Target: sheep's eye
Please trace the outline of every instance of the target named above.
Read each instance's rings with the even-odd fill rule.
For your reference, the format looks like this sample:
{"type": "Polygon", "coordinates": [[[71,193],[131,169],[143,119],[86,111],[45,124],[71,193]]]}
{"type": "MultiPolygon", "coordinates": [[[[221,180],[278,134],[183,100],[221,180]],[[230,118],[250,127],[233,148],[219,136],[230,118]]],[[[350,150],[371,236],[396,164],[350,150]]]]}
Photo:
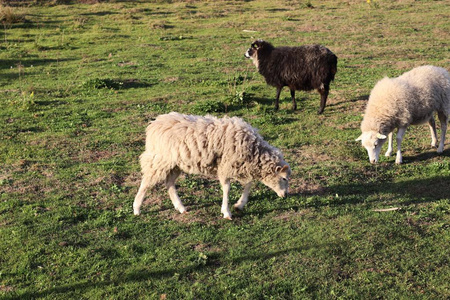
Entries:
{"type": "Polygon", "coordinates": [[[283,177],[282,178],[283,181],[288,181],[288,179],[283,177]]]}

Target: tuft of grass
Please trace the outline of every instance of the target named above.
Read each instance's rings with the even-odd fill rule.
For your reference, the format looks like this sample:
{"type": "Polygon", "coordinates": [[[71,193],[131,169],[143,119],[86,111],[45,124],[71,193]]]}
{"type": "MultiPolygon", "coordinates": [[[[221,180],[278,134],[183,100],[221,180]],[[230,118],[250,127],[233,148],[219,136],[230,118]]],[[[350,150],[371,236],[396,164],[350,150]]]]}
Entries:
{"type": "Polygon", "coordinates": [[[25,21],[25,17],[24,13],[20,11],[20,9],[7,6],[0,4],[0,22],[5,26],[10,26],[13,24],[20,23],[25,21]]]}

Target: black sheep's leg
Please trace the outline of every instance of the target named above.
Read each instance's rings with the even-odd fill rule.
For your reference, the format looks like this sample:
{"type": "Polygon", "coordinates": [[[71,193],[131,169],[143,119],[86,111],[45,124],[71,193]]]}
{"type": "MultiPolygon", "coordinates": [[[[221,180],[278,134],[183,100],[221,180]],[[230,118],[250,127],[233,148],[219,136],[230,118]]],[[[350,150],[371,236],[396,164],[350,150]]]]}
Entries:
{"type": "Polygon", "coordinates": [[[322,88],[318,89],[319,92],[321,96],[320,110],[319,108],[318,114],[322,114],[326,105],[327,98],[329,93],[329,85],[327,85],[322,88]]]}
{"type": "Polygon", "coordinates": [[[295,89],[290,89],[291,96],[292,100],[292,104],[293,106],[292,105],[293,110],[297,110],[297,106],[295,98],[295,89]]]}
{"type": "Polygon", "coordinates": [[[279,99],[282,88],[283,87],[277,87],[277,90],[275,104],[275,110],[279,110],[279,99]]]}

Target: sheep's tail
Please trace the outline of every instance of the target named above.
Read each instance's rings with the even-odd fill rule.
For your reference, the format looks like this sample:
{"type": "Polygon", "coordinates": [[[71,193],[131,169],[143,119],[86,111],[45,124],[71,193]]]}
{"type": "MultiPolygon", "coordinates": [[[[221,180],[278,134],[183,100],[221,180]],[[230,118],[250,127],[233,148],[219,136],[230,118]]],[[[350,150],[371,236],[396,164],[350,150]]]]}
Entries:
{"type": "Polygon", "coordinates": [[[330,62],[329,62],[331,66],[330,71],[330,75],[331,81],[333,81],[337,72],[337,56],[333,54],[331,57],[330,62]]]}

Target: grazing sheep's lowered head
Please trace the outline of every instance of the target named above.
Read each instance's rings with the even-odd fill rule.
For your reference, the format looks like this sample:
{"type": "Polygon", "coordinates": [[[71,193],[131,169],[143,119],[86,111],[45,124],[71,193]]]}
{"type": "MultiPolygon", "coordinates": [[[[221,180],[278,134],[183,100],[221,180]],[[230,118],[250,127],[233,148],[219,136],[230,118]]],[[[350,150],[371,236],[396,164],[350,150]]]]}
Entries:
{"type": "Polygon", "coordinates": [[[337,70],[337,56],[327,48],[318,44],[293,47],[275,47],[268,42],[261,40],[257,40],[252,43],[250,48],[245,52],[244,56],[250,59],[257,68],[260,74],[263,75],[267,84],[276,87],[277,91],[275,102],[275,109],[279,110],[279,99],[282,88],[286,86],[290,89],[293,108],[295,111],[297,107],[295,96],[295,91],[308,91],[316,89],[321,94],[321,103],[318,113],[321,114],[325,108],[331,81],[333,81],[337,70]]]}
{"type": "Polygon", "coordinates": [[[373,164],[378,162],[381,149],[384,143],[386,142],[387,136],[379,133],[375,131],[366,131],[361,134],[356,140],[356,141],[360,141],[367,151],[369,157],[369,161],[373,164]]]}
{"type": "Polygon", "coordinates": [[[275,168],[275,172],[268,174],[263,178],[262,177],[261,182],[271,189],[276,192],[279,197],[284,198],[288,197],[288,192],[289,180],[291,173],[290,167],[286,164],[283,166],[278,166],[275,168]]]}

